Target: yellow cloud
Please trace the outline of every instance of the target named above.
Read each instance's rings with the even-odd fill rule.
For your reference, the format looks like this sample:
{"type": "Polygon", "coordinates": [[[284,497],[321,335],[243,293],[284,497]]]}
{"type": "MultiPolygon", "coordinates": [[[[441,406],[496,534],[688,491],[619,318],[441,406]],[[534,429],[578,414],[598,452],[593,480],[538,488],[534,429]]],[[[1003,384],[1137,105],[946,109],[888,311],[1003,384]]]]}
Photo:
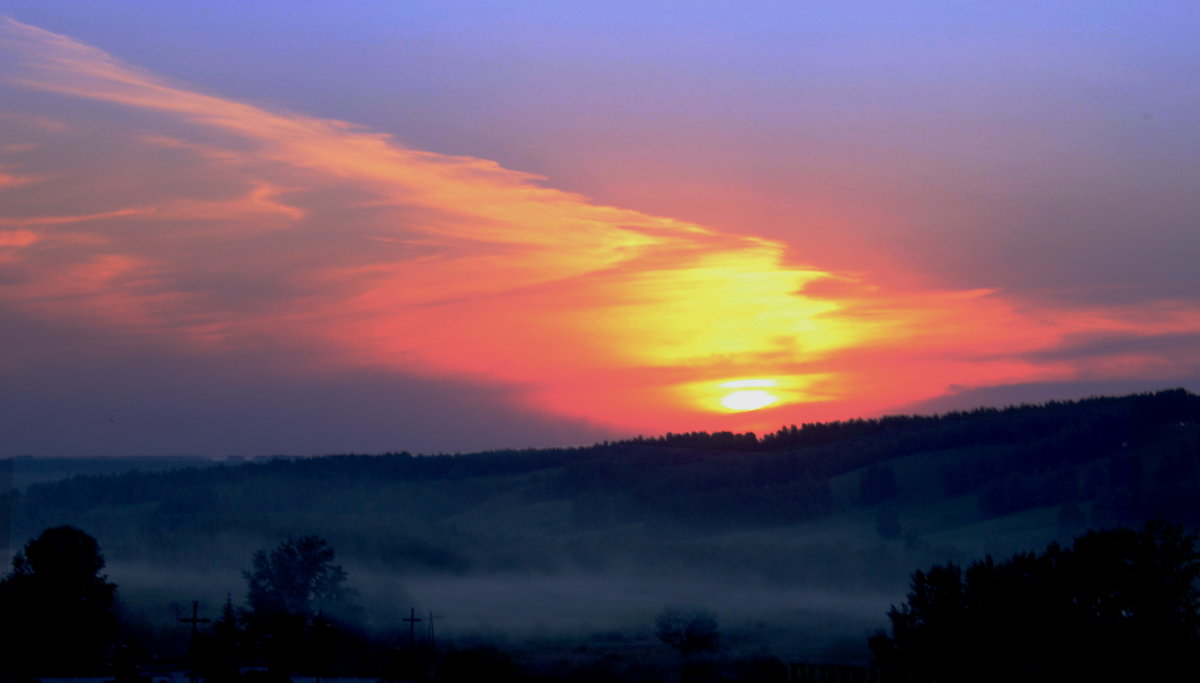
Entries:
{"type": "Polygon", "coordinates": [[[32,315],[133,334],[196,351],[223,348],[302,348],[315,366],[369,366],[411,374],[468,376],[515,386],[542,409],[641,430],[756,426],[765,414],[777,423],[846,415],[937,395],[949,384],[1017,381],[1064,376],[1075,366],[1020,357],[1084,329],[1200,330],[1200,316],[1189,310],[1148,320],[1123,310],[1037,315],[994,292],[889,291],[883,284],[788,262],[788,245],[592,202],[486,160],[410,149],[350,124],[279,112],[196,92],[129,66],[69,38],[8,19],[0,22],[0,54],[11,112],[0,120],[24,153],[52,167],[37,184],[12,182],[6,190],[23,210],[0,209],[0,250],[14,253],[5,264],[13,284],[0,285],[0,305],[32,315]],[[19,110],[29,89],[98,102],[142,115],[124,126],[118,116],[99,126],[74,125],[68,106],[59,126],[45,126],[46,112],[19,110]],[[772,380],[768,409],[725,415],[720,402],[739,377],[772,380]],[[37,156],[48,143],[59,156],[37,156]]]}

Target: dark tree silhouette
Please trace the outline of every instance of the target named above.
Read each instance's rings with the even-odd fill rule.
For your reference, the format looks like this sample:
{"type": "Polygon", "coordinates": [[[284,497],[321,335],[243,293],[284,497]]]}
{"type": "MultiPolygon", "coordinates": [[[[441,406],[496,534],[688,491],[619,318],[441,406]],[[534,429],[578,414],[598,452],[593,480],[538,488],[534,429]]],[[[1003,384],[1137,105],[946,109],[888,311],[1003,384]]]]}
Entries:
{"type": "Polygon", "coordinates": [[[105,563],[96,540],[73,526],[61,526],[46,530],[34,540],[29,541],[13,560],[13,568],[0,583],[0,608],[5,666],[18,676],[43,675],[74,676],[103,672],[118,629],[114,608],[116,586],[100,573],[105,563]]]}
{"type": "Polygon", "coordinates": [[[1200,556],[1196,549],[1197,537],[1176,526],[1153,522],[1142,530],[1116,529],[1089,532],[1065,549],[1053,543],[1042,554],[1024,553],[1000,563],[989,557],[963,570],[952,564],[914,573],[907,602],[889,612],[892,628],[891,636],[880,632],[869,640],[877,665],[939,674],[939,680],[1073,680],[1093,679],[1165,680],[1169,672],[1185,667],[1200,644],[1200,556]]]}
{"type": "Polygon", "coordinates": [[[214,683],[237,680],[239,666],[242,659],[242,647],[243,633],[238,614],[230,596],[223,605],[220,617],[213,622],[211,628],[201,642],[201,670],[206,680],[214,683]]]}
{"type": "Polygon", "coordinates": [[[346,573],[341,566],[333,564],[335,553],[325,540],[315,534],[285,541],[269,553],[263,550],[257,551],[253,558],[253,570],[244,573],[248,583],[248,600],[251,610],[258,615],[275,614],[287,614],[310,617],[321,611],[336,610],[345,606],[352,594],[345,586],[346,573]]]}
{"type": "Polygon", "coordinates": [[[273,673],[282,678],[301,668],[320,675],[327,674],[328,661],[334,654],[329,650],[338,638],[342,621],[354,611],[353,592],[345,586],[346,573],[341,566],[333,564],[335,553],[325,540],[314,535],[286,540],[269,552],[260,549],[253,557],[253,569],[244,573],[248,583],[247,637],[267,660],[273,673]]]}

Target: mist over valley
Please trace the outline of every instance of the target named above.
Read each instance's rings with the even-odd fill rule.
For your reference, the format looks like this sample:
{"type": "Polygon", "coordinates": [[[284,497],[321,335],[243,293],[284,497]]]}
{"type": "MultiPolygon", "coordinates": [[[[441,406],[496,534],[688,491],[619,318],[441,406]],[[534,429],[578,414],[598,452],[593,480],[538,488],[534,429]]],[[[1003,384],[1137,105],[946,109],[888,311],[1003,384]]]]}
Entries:
{"type": "Polygon", "coordinates": [[[605,652],[605,647],[654,649],[655,616],[670,608],[708,612],[718,619],[725,656],[864,665],[871,659],[866,637],[885,627],[888,608],[903,602],[913,570],[933,564],[1005,557],[1075,538],[1088,529],[1140,524],[1158,517],[1194,527],[1200,519],[1193,497],[1200,482],[1200,398],[1180,389],[1149,394],[953,413],[803,425],[760,436],[726,433],[675,434],[575,448],[428,456],[395,454],[265,458],[247,461],[13,459],[12,550],[50,526],[72,525],[95,537],[107,561],[107,576],[117,587],[121,609],[151,630],[183,637],[176,619],[195,599],[210,617],[229,599],[240,606],[247,597],[246,575],[255,553],[310,534],[327,541],[355,596],[354,623],[381,638],[404,641],[406,616],[434,614],[442,645],[486,643],[532,657],[539,652],[605,652]]]}

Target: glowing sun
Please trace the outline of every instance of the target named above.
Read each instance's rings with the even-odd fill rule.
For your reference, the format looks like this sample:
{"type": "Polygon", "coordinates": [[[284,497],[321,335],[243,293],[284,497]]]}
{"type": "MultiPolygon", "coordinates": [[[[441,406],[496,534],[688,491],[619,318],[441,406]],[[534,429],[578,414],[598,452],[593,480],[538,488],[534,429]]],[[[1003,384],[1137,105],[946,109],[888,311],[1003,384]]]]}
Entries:
{"type": "Polygon", "coordinates": [[[725,388],[738,389],[724,396],[720,401],[723,406],[734,411],[747,411],[760,409],[775,403],[779,400],[777,396],[767,391],[762,387],[772,387],[776,384],[773,380],[758,379],[740,380],[723,383],[721,387],[725,388]]]}

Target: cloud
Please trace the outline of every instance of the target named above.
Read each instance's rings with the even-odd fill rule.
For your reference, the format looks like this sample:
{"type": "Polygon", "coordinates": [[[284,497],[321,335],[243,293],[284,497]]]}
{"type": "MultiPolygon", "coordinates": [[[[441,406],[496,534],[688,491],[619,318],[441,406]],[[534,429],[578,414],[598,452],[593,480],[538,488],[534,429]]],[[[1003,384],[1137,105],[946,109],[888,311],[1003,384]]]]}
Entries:
{"type": "Polygon", "coordinates": [[[0,218],[0,226],[34,226],[70,224],[138,214],[147,212],[149,210],[127,209],[106,212],[86,215],[50,215],[19,217],[10,217],[0,218]]]}
{"type": "Polygon", "coordinates": [[[422,379],[364,369],[333,372],[296,371],[312,361],[279,345],[269,351],[250,349],[182,355],[142,337],[91,334],[80,340],[77,328],[28,320],[0,311],[0,329],[5,330],[0,372],[8,389],[0,394],[0,414],[5,415],[5,436],[0,455],[159,455],[164,454],[231,455],[366,453],[407,450],[420,453],[465,451],[528,446],[535,435],[543,444],[570,444],[610,438],[612,434],[599,426],[523,410],[510,389],[449,379],[422,379]]]}
{"type": "Polygon", "coordinates": [[[27,230],[6,230],[0,232],[0,249],[25,247],[37,241],[38,237],[37,233],[27,230]]]}
{"type": "MultiPolygon", "coordinates": [[[[1055,351],[1087,334],[1191,335],[1200,332],[1200,313],[1167,301],[1155,310],[1041,308],[992,290],[930,291],[796,262],[802,244],[725,233],[696,224],[598,204],[487,160],[415,150],[352,124],[275,111],[192,90],[135,68],[67,37],[7,19],[0,22],[0,44],[6,108],[0,127],[12,144],[0,154],[40,181],[9,184],[0,222],[0,312],[74,331],[80,340],[102,338],[208,361],[242,353],[301,376],[379,372],[391,377],[497,388],[488,395],[543,413],[634,431],[764,427],[825,417],[845,417],[939,396],[950,386],[1067,380],[1097,370],[1095,355],[1055,351]],[[759,414],[731,414],[719,408],[725,381],[760,377],[774,378],[783,400],[759,414]]],[[[1119,376],[1152,368],[1169,376],[1172,363],[1151,353],[1146,363],[1110,368],[1119,376]]]]}

